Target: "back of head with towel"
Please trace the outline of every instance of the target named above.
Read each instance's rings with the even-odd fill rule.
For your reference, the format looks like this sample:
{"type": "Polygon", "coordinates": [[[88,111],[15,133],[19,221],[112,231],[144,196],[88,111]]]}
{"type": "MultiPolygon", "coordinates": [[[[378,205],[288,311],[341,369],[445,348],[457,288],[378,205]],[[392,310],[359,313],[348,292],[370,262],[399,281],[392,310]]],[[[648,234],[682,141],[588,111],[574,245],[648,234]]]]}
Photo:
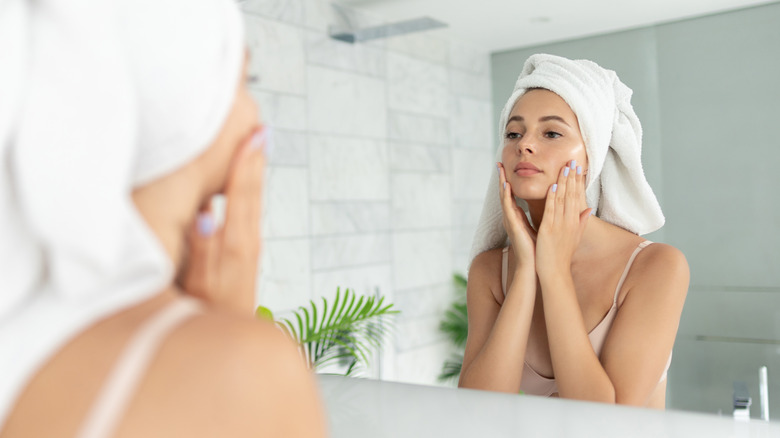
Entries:
{"type": "MultiPolygon", "coordinates": [[[[29,388],[56,391],[90,378],[91,366],[101,361],[102,348],[71,364],[81,371],[58,389],[34,380],[64,350],[87,335],[111,346],[113,341],[93,333],[106,321],[130,317],[166,290],[179,310],[162,310],[137,330],[154,334],[135,337],[140,353],[125,352],[130,359],[113,370],[123,395],[102,394],[91,409],[94,424],[80,427],[81,436],[113,436],[136,388],[126,383],[130,374],[140,386],[144,378],[144,367],[154,363],[155,350],[146,344],[162,345],[165,330],[172,332],[184,320],[200,314],[216,334],[236,323],[250,332],[245,342],[269,342],[269,348],[278,348],[283,362],[295,356],[294,347],[278,340],[272,328],[255,328],[251,308],[243,315],[225,317],[223,323],[209,321],[209,300],[180,300],[171,285],[181,262],[175,250],[198,212],[193,208],[188,217],[165,218],[164,204],[185,203],[179,199],[164,199],[143,210],[133,200],[138,190],[178,176],[182,170],[208,154],[215,158],[202,166],[203,176],[189,169],[188,177],[204,187],[203,193],[182,191],[198,209],[214,191],[222,191],[243,167],[262,170],[263,148],[249,148],[250,141],[262,146],[255,106],[251,104],[242,69],[246,57],[241,16],[232,0],[118,0],[31,1],[4,0],[0,2],[0,136],[0,371],[0,428],[8,421],[18,400],[24,401],[29,388]],[[163,236],[152,221],[182,226],[163,236]]],[[[295,359],[289,376],[298,376],[299,386],[313,398],[312,381],[295,359]]],[[[245,207],[259,221],[259,197],[245,207]]],[[[16,432],[30,433],[21,420],[6,424],[16,432]]],[[[262,183],[260,174],[246,177],[258,194],[262,183]]],[[[41,404],[25,411],[34,416],[49,415],[41,404]]],[[[256,257],[245,276],[254,284],[256,257]]],[[[180,364],[197,371],[200,363],[180,364]]],[[[247,375],[247,389],[253,386],[253,376],[247,375]]]]}

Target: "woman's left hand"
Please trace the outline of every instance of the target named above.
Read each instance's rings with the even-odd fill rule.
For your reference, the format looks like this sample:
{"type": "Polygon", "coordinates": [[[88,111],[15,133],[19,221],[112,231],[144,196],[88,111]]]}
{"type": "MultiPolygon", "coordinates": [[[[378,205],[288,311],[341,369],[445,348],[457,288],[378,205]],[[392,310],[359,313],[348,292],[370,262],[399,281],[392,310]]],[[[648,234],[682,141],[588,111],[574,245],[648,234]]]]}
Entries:
{"type": "Polygon", "coordinates": [[[581,167],[576,166],[576,162],[572,161],[560,171],[557,184],[553,184],[548,190],[543,218],[538,230],[536,249],[536,267],[538,275],[553,274],[563,272],[570,272],[572,257],[580,241],[592,209],[587,207],[585,200],[585,175],[581,167]]]}
{"type": "Polygon", "coordinates": [[[244,143],[234,159],[224,194],[227,201],[224,225],[218,229],[213,214],[208,208],[200,212],[189,233],[189,256],[180,280],[185,293],[199,298],[216,307],[233,310],[249,315],[254,313],[255,292],[260,250],[260,227],[263,183],[266,160],[265,152],[266,132],[264,128],[253,133],[244,143]]]}

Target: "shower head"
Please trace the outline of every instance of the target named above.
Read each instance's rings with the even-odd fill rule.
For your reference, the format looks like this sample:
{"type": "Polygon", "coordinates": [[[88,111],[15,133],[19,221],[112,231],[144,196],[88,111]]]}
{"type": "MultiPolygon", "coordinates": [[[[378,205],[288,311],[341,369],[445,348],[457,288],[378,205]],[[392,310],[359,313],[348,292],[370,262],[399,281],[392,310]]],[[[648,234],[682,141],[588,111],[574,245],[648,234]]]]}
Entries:
{"type": "MultiPolygon", "coordinates": [[[[449,26],[447,24],[429,17],[423,17],[387,24],[360,28],[351,25],[341,26],[335,26],[331,25],[329,28],[329,34],[331,38],[345,42],[352,43],[384,38],[411,33],[446,27],[449,26]]],[[[334,7],[338,12],[340,7],[334,4],[334,7]]]]}

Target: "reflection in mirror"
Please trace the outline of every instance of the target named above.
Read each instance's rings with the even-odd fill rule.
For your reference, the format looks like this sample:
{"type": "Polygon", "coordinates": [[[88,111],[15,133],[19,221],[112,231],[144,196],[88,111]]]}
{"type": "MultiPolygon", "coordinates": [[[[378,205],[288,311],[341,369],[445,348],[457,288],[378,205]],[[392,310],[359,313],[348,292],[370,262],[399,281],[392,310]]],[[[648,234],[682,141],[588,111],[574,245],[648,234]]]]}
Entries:
{"type": "MultiPolygon", "coordinates": [[[[733,415],[734,382],[744,382],[752,401],[750,417],[760,418],[759,367],[767,365],[769,394],[780,393],[780,381],[773,367],[778,363],[778,272],[778,208],[769,189],[780,185],[780,178],[773,168],[778,152],[770,130],[780,109],[779,62],[767,54],[780,44],[780,5],[776,3],[548,44],[509,43],[496,51],[458,40],[454,27],[351,45],[328,38],[327,27],[336,20],[328,1],[304,0],[282,3],[248,0],[243,5],[253,72],[263,79],[252,89],[275,132],[276,145],[269,169],[263,267],[257,301],[281,316],[314,298],[335,298],[337,287],[349,287],[367,296],[379,292],[400,311],[388,347],[375,354],[363,376],[410,383],[455,385],[436,380],[446,361],[459,351],[439,328],[447,309],[459,299],[451,277],[468,273],[469,255],[499,141],[496,130],[499,114],[525,61],[532,53],[549,53],[573,59],[590,59],[613,71],[633,90],[632,104],[643,125],[642,169],[667,218],[664,228],[643,237],[679,248],[690,263],[690,286],[673,351],[666,396],[666,408],[733,415]]],[[[353,2],[354,21],[364,28],[395,21],[400,17],[385,15],[380,2],[353,2]]],[[[769,417],[780,418],[780,411],[770,405],[769,417]]]]}

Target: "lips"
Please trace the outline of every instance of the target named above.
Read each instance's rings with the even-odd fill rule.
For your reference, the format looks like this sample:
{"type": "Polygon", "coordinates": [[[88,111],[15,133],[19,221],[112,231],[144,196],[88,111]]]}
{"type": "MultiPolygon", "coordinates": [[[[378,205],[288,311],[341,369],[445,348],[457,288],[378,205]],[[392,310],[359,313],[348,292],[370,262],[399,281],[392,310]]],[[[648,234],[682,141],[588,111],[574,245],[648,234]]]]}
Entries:
{"type": "Polygon", "coordinates": [[[541,173],[541,170],[532,164],[527,162],[521,162],[516,165],[513,172],[519,176],[531,176],[536,174],[541,173]]]}

